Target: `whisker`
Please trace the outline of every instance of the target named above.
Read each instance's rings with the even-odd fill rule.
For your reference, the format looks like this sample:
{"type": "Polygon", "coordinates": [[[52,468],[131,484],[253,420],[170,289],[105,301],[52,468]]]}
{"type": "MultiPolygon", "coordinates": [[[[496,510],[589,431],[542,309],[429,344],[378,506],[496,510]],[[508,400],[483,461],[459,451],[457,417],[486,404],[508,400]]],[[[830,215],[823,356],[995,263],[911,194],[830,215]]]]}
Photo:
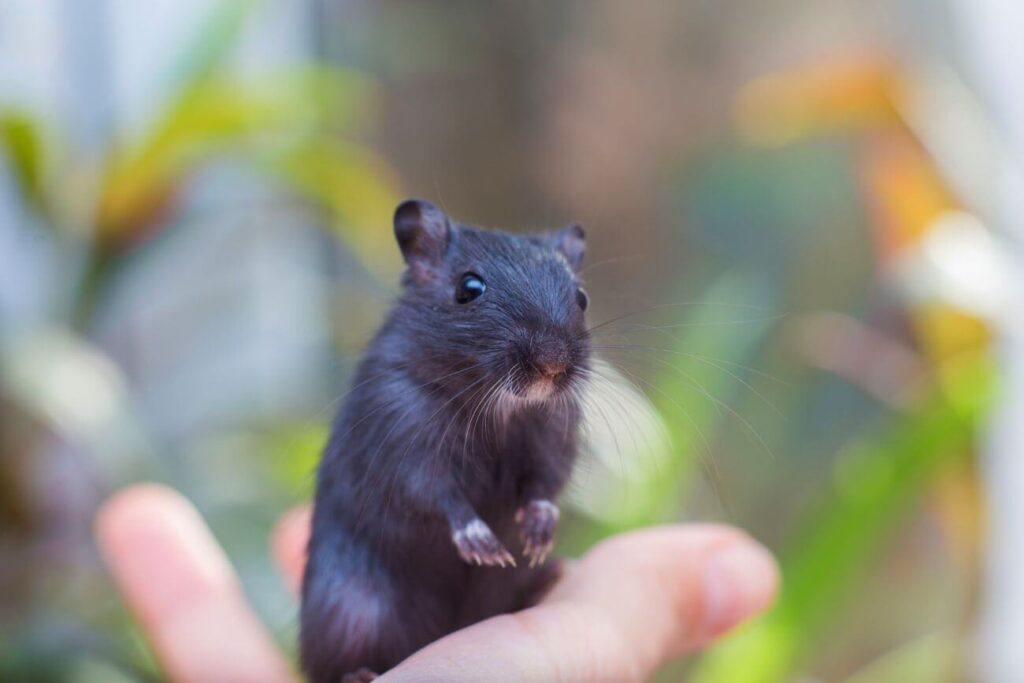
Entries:
{"type": "MultiPolygon", "coordinates": [[[[675,406],[693,429],[703,449],[703,454],[698,455],[697,460],[704,474],[710,483],[715,496],[721,501],[725,501],[721,486],[722,476],[708,440],[691,414],[673,397],[653,383],[642,378],[621,365],[617,365],[618,369],[630,376],[635,382],[640,382],[661,394],[675,406]]],[[[656,468],[656,474],[662,474],[656,468]]]]}
{"type": "Polygon", "coordinates": [[[716,411],[721,415],[722,408],[742,423],[748,433],[754,437],[760,446],[769,456],[773,460],[777,459],[774,453],[751,423],[725,402],[712,395],[704,386],[679,368],[659,358],[643,358],[641,359],[660,363],[673,371],[695,387],[716,406],[716,411]]]}
{"type": "Polygon", "coordinates": [[[716,307],[727,306],[763,311],[768,310],[764,307],[751,304],[734,304],[722,302],[686,301],[688,302],[678,302],[655,305],[634,311],[625,313],[591,327],[586,330],[587,333],[591,333],[596,330],[603,328],[615,322],[639,315],[669,308],[688,306],[714,306],[716,307]]]}
{"type": "MultiPolygon", "coordinates": [[[[634,351],[651,350],[666,353],[671,353],[692,359],[705,365],[722,371],[745,387],[750,391],[780,418],[786,419],[780,410],[751,384],[735,373],[726,368],[721,366],[713,359],[696,354],[670,349],[662,349],[640,345],[632,344],[628,345],[604,345],[594,346],[594,350],[611,351],[634,351]]],[[[755,369],[743,368],[756,373],[755,369]]]]}
{"type": "Polygon", "coordinates": [[[589,271],[604,265],[619,263],[629,261],[635,261],[641,258],[639,255],[629,255],[631,256],[612,257],[591,263],[585,266],[578,271],[578,275],[582,276],[589,271]]]}
{"type": "Polygon", "coordinates": [[[643,392],[640,386],[640,382],[661,394],[675,406],[683,415],[686,420],[690,423],[704,447],[706,456],[709,461],[711,460],[711,448],[709,443],[690,413],[670,395],[652,382],[641,377],[627,368],[612,361],[608,361],[627,376],[627,380],[639,391],[643,392]]]}

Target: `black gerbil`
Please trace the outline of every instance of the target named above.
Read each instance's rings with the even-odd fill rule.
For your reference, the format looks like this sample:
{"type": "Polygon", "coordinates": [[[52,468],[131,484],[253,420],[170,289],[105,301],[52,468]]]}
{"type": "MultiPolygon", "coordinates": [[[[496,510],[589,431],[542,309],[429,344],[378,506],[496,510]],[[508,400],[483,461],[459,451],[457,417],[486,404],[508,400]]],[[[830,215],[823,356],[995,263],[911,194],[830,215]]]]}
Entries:
{"type": "Polygon", "coordinates": [[[554,501],[567,482],[576,456],[581,409],[578,398],[591,356],[583,312],[588,303],[577,276],[585,250],[584,232],[578,224],[540,235],[520,236],[457,225],[430,202],[410,200],[397,207],[393,229],[407,265],[401,294],[361,360],[353,388],[337,416],[319,468],[312,531],[302,592],[300,648],[303,668],[313,683],[369,680],[445,634],[488,617],[533,605],[558,577],[558,562],[544,562],[552,547],[559,513],[554,501]]]}

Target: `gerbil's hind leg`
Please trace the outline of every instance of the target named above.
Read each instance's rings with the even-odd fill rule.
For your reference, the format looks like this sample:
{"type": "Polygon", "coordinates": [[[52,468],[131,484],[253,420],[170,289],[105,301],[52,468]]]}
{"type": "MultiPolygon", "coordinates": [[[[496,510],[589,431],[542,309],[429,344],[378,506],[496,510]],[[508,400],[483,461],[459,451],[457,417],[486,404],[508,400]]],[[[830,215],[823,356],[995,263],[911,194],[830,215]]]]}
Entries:
{"type": "Polygon", "coordinates": [[[365,677],[373,671],[385,671],[403,658],[393,651],[395,634],[388,632],[394,630],[397,619],[389,587],[378,578],[349,573],[335,565],[307,575],[301,618],[300,642],[302,666],[311,683],[336,683],[343,680],[347,683],[358,683],[374,679],[365,677]]]}
{"type": "Polygon", "coordinates": [[[355,672],[346,674],[341,678],[341,683],[370,683],[378,678],[377,674],[365,668],[362,668],[355,672]]]}

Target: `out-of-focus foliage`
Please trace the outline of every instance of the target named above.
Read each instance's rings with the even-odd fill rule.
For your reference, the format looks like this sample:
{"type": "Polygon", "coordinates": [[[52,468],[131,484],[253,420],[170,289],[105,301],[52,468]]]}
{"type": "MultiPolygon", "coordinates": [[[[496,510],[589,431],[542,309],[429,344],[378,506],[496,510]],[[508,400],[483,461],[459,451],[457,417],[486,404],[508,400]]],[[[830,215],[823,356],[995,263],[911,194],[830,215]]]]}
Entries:
{"type": "Polygon", "coordinates": [[[274,176],[326,211],[329,225],[372,271],[393,275],[392,261],[383,257],[383,248],[391,245],[386,233],[364,227],[385,223],[396,200],[395,181],[387,165],[379,156],[347,134],[364,127],[373,87],[365,77],[349,69],[317,65],[303,66],[252,81],[233,76],[221,67],[236,37],[256,4],[250,0],[233,0],[215,6],[207,25],[179,61],[177,89],[138,139],[116,136],[108,153],[98,160],[74,157],[59,145],[60,136],[23,112],[0,110],[4,146],[24,198],[40,213],[46,225],[87,246],[90,262],[78,292],[78,323],[83,323],[115,260],[172,225],[176,202],[199,168],[228,157],[274,176]]]}
{"type": "Polygon", "coordinates": [[[337,233],[371,265],[382,263],[380,232],[356,228],[386,218],[395,200],[386,166],[369,148],[328,134],[332,128],[344,130],[360,117],[356,104],[366,101],[370,85],[357,74],[337,68],[311,69],[273,75],[266,83],[240,85],[223,76],[207,75],[187,87],[144,140],[110,162],[100,196],[97,221],[99,242],[110,249],[122,248],[147,235],[146,228],[163,211],[190,170],[217,155],[234,154],[284,180],[329,211],[337,233]]]}
{"type": "Polygon", "coordinates": [[[834,483],[822,505],[807,518],[809,529],[794,537],[790,552],[783,556],[782,568],[786,581],[779,603],[768,616],[749,626],[722,646],[714,649],[692,679],[699,682],[770,682],[788,679],[820,644],[820,634],[828,627],[836,611],[855,598],[857,584],[885,536],[913,503],[918,502],[923,486],[932,479],[948,459],[965,457],[977,436],[979,425],[991,400],[993,377],[989,361],[972,358],[952,361],[947,380],[931,392],[909,414],[883,433],[852,444],[838,456],[834,483]]]}
{"type": "MultiPolygon", "coordinates": [[[[124,483],[142,479],[166,480],[195,496],[204,487],[184,484],[192,470],[166,439],[158,436],[140,406],[148,401],[129,360],[98,333],[137,270],[178,230],[186,230],[190,196],[216,166],[246,169],[279,189],[274,200],[311,206],[328,242],[352,253],[370,274],[393,275],[396,260],[382,250],[392,242],[385,226],[396,201],[394,176],[386,162],[358,139],[367,130],[376,88],[366,76],[341,66],[302,64],[263,76],[244,78],[231,70],[228,59],[244,27],[262,3],[234,0],[212,5],[209,18],[171,70],[175,78],[165,103],[136,134],[115,129],[101,153],[82,153],[55,124],[59,119],[0,104],[0,149],[26,219],[24,231],[36,230],[52,261],[37,273],[50,275],[36,311],[0,327],[0,488],[3,561],[0,565],[0,678],[7,680],[133,680],[153,678],[155,672],[126,616],[117,608],[89,540],[90,517],[100,498],[124,483]]],[[[296,492],[303,489],[312,469],[313,458],[287,458],[296,492]]],[[[261,452],[270,454],[271,438],[244,441],[235,435],[235,445],[250,448],[247,469],[254,472],[261,452]]],[[[236,494],[245,477],[229,475],[236,494]]],[[[233,314],[222,306],[220,318],[233,314]]]]}

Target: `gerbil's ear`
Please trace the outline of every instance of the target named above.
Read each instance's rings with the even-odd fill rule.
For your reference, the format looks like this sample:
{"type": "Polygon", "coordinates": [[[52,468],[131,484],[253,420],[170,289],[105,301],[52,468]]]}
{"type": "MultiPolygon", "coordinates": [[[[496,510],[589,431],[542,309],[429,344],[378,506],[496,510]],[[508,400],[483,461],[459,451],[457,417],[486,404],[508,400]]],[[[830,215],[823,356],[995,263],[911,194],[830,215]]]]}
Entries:
{"type": "Polygon", "coordinates": [[[424,200],[409,199],[397,207],[394,217],[394,230],[396,238],[414,281],[422,283],[431,278],[434,271],[442,263],[450,241],[451,229],[448,217],[433,204],[424,200]]]}
{"type": "Polygon", "coordinates": [[[571,224],[551,234],[551,238],[556,249],[563,254],[574,271],[578,271],[582,265],[585,253],[586,245],[584,228],[578,224],[571,224]]]}

